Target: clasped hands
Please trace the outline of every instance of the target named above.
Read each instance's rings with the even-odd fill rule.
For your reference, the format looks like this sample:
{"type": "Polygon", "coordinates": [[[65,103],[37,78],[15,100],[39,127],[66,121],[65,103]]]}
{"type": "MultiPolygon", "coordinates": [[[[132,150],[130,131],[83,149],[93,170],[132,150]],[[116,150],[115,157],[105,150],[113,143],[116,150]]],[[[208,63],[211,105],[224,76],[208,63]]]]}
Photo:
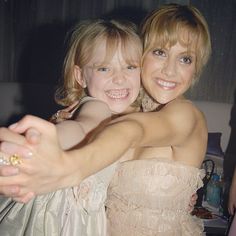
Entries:
{"type": "MultiPolygon", "coordinates": [[[[28,115],[17,123],[12,125],[8,128],[0,128],[0,155],[8,158],[13,155],[20,157],[20,163],[13,165],[0,165],[0,194],[10,197],[19,202],[26,203],[34,197],[34,196],[50,192],[67,187],[73,186],[77,184],[75,175],[72,174],[78,172],[78,168],[73,163],[73,161],[66,161],[70,159],[62,149],[61,149],[58,141],[56,128],[54,124],[36,117],[28,115]]],[[[193,194],[189,204],[190,213],[193,209],[197,199],[197,195],[193,194]]]]}
{"type": "Polygon", "coordinates": [[[63,188],[68,185],[65,180],[68,179],[69,174],[66,167],[67,165],[66,158],[63,157],[64,152],[59,145],[55,125],[49,122],[33,116],[28,115],[18,122],[12,125],[8,128],[0,128],[0,155],[2,159],[7,160],[13,155],[15,155],[16,159],[20,158],[20,162],[15,162],[15,165],[0,165],[0,193],[17,201],[25,203],[35,196],[41,194],[53,191],[57,189],[63,188]]]}

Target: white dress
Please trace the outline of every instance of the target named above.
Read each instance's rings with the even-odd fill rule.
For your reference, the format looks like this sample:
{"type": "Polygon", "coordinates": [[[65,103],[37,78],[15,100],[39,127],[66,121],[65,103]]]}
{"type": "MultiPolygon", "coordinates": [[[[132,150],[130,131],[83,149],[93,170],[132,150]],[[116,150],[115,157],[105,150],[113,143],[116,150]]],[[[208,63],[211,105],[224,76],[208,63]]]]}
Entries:
{"type": "Polygon", "coordinates": [[[87,178],[77,187],[70,188],[39,196],[36,197],[26,204],[15,202],[9,198],[0,197],[0,235],[5,236],[105,236],[106,234],[107,224],[104,204],[107,194],[107,188],[114,172],[115,168],[115,164],[112,165],[94,175],[87,178]]]}
{"type": "MultiPolygon", "coordinates": [[[[69,188],[36,197],[26,204],[19,203],[7,198],[0,196],[0,235],[3,236],[106,236],[107,223],[104,204],[107,196],[107,189],[110,181],[115,171],[116,163],[87,178],[78,187],[69,188]]],[[[94,98],[86,97],[80,104],[81,104],[94,98]]],[[[70,118],[70,113],[68,117],[70,118]]]]}

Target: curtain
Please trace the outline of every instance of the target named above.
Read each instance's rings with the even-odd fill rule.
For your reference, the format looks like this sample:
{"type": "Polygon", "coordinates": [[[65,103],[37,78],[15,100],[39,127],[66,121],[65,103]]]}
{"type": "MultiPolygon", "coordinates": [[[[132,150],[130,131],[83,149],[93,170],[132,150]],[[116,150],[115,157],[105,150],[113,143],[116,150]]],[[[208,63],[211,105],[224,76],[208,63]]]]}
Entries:
{"type": "Polygon", "coordinates": [[[0,0],[0,82],[46,83],[57,84],[61,76],[61,71],[65,48],[65,39],[66,33],[75,22],[89,18],[108,17],[112,18],[121,17],[131,20],[138,24],[148,12],[166,3],[175,2],[182,4],[191,4],[197,7],[203,14],[206,18],[211,32],[213,52],[210,61],[204,71],[198,83],[186,94],[190,99],[233,103],[236,86],[236,71],[234,68],[236,64],[236,49],[235,45],[236,39],[236,5],[235,0],[180,0],[176,1],[158,0],[73,0],[0,0]]]}

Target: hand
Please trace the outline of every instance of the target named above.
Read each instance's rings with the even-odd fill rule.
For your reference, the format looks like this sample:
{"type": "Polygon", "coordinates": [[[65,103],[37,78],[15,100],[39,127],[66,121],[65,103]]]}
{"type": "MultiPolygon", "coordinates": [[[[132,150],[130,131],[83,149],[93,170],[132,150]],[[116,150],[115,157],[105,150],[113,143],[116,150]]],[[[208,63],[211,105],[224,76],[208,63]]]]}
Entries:
{"type": "MultiPolygon", "coordinates": [[[[1,128],[0,131],[0,139],[10,140],[13,142],[26,143],[26,141],[33,144],[39,142],[40,138],[40,134],[37,130],[33,129],[31,129],[27,130],[25,137],[12,132],[9,129],[5,128],[1,128]]],[[[32,192],[27,193],[23,195],[20,195],[20,187],[17,185],[11,185],[7,186],[0,186],[0,194],[4,195],[6,197],[10,197],[19,202],[26,203],[34,197],[34,193],[32,192]]],[[[19,169],[14,166],[10,165],[3,165],[1,166],[0,167],[0,175],[1,177],[5,176],[13,176],[18,174],[19,173],[19,169]]],[[[8,157],[10,156],[5,153],[1,153],[0,157],[10,158],[8,157]]],[[[13,150],[11,151],[15,153],[14,149],[15,150],[17,145],[12,145],[13,150]]],[[[11,145],[10,143],[7,145],[11,145]]]]}
{"type": "Polygon", "coordinates": [[[228,209],[228,210],[230,214],[230,215],[234,215],[236,208],[236,183],[232,182],[229,194],[228,209]]]}
{"type": "Polygon", "coordinates": [[[194,208],[194,207],[196,204],[198,196],[195,192],[191,197],[190,202],[188,208],[189,212],[192,212],[194,208]]]}
{"type": "Polygon", "coordinates": [[[53,191],[65,187],[72,186],[73,182],[70,181],[70,167],[75,168],[64,158],[64,154],[59,145],[55,126],[49,122],[33,116],[26,116],[19,122],[9,127],[13,131],[19,133],[25,133],[27,139],[35,140],[28,143],[26,139],[13,139],[1,135],[1,130],[0,132],[0,136],[3,141],[4,137],[7,142],[1,142],[0,151],[1,151],[10,155],[15,154],[22,156],[23,160],[21,164],[17,165],[19,171],[19,175],[8,177],[0,177],[0,186],[8,186],[13,184],[19,186],[20,190],[17,196],[24,196],[29,193],[41,194],[53,191]],[[29,130],[37,130],[40,134],[40,141],[37,136],[32,136],[29,134],[29,130]],[[9,142],[13,140],[14,144],[9,142]]]}

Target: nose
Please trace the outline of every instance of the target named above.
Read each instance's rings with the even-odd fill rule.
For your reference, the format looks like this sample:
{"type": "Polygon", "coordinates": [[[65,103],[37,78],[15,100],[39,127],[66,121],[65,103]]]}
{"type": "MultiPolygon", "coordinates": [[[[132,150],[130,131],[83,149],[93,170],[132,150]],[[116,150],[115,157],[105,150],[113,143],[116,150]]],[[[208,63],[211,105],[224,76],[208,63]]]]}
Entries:
{"type": "Polygon", "coordinates": [[[112,83],[118,84],[122,84],[125,80],[125,78],[126,80],[125,75],[123,71],[116,71],[113,75],[112,81],[114,82],[112,83]]]}
{"type": "Polygon", "coordinates": [[[174,76],[176,72],[176,61],[174,59],[170,58],[168,58],[164,63],[162,69],[162,73],[168,76],[169,77],[174,76]]]}

